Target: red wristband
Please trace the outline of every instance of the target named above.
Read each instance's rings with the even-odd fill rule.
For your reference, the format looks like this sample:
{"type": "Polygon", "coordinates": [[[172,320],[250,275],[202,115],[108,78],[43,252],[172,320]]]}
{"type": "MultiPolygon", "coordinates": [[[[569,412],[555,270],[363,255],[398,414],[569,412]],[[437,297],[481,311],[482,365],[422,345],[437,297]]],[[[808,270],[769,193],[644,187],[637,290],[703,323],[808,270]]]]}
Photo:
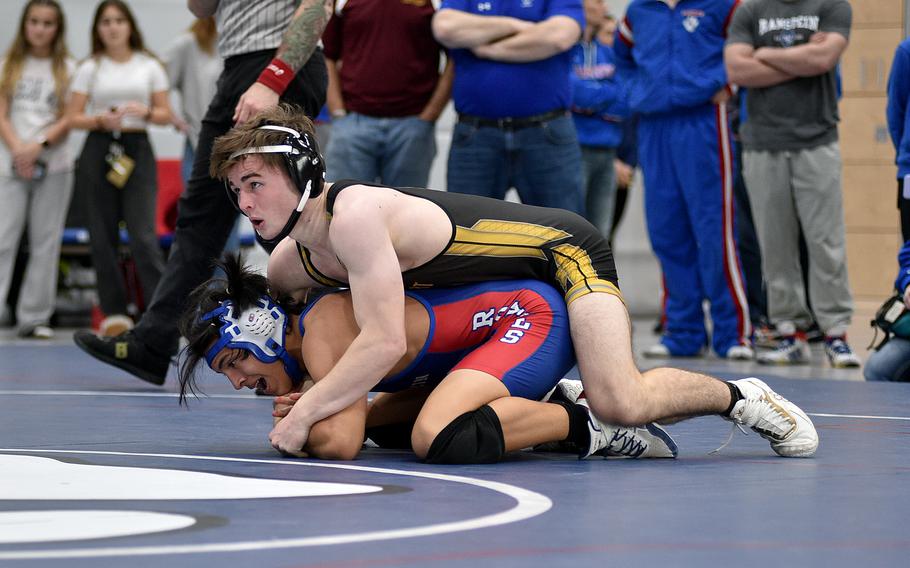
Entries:
{"type": "Polygon", "coordinates": [[[266,67],[256,81],[275,91],[279,95],[283,94],[287,87],[294,78],[294,73],[290,66],[278,58],[274,58],[266,67]]]}

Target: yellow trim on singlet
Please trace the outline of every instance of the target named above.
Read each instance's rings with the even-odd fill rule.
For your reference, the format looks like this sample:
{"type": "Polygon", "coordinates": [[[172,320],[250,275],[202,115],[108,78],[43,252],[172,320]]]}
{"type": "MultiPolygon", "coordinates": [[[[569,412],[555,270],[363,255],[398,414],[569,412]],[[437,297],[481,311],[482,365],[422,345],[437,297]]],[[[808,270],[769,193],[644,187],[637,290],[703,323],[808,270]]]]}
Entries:
{"type": "Polygon", "coordinates": [[[336,280],[330,278],[321,274],[315,267],[310,260],[309,255],[309,250],[298,244],[298,251],[305,271],[309,277],[323,285],[332,287],[337,286],[346,286],[346,283],[336,280]]]}
{"type": "Polygon", "coordinates": [[[591,293],[606,293],[618,297],[624,304],[625,302],[621,292],[616,285],[609,281],[599,279],[591,281],[583,281],[576,284],[565,294],[566,306],[570,305],[575,300],[591,293]]]}
{"type": "Polygon", "coordinates": [[[556,268],[555,278],[565,292],[565,297],[567,305],[578,298],[593,292],[609,293],[618,297],[622,300],[622,295],[615,283],[599,278],[588,252],[576,245],[565,243],[551,248],[556,268]]]}
{"type": "Polygon", "coordinates": [[[546,255],[541,249],[546,243],[570,237],[573,235],[562,230],[531,223],[484,219],[480,219],[471,227],[456,226],[454,241],[445,252],[445,255],[462,256],[509,257],[527,257],[545,259],[546,255]]]}

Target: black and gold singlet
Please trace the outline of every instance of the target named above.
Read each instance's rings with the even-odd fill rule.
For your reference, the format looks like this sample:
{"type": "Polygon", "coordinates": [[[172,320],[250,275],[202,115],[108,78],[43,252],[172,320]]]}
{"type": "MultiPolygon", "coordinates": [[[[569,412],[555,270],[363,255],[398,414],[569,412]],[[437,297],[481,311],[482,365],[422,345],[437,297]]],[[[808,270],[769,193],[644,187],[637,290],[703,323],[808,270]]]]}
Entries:
{"type": "MultiPolygon", "coordinates": [[[[391,188],[404,194],[429,200],[439,206],[448,216],[452,224],[452,237],[443,251],[426,263],[402,273],[405,288],[413,289],[454,286],[492,280],[529,278],[545,281],[562,290],[567,304],[580,297],[592,292],[610,293],[621,298],[612,252],[606,240],[593,225],[577,214],[561,209],[530,206],[490,198],[417,188],[391,188]]],[[[319,272],[312,263],[309,251],[298,243],[298,250],[305,269],[310,277],[326,286],[345,286],[344,282],[332,279],[319,272]]],[[[387,187],[382,185],[346,180],[332,184],[326,195],[326,212],[331,217],[335,200],[339,192],[352,185],[387,187]]]]}

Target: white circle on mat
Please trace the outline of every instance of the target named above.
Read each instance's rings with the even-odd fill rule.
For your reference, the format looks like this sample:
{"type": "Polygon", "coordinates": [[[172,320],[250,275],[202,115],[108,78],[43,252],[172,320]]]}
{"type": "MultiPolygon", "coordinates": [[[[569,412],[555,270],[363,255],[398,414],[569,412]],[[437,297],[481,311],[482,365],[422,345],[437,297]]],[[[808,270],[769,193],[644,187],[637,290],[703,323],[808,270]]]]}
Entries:
{"type": "Polygon", "coordinates": [[[0,544],[11,544],[78,540],[126,536],[161,532],[182,529],[193,525],[197,522],[192,516],[143,511],[115,510],[43,510],[39,511],[16,511],[0,512],[0,544]]]}
{"type": "Polygon", "coordinates": [[[0,455],[0,500],[101,500],[201,500],[283,498],[348,495],[380,492],[383,488],[373,485],[251,478],[175,469],[112,466],[69,463],[50,458],[24,455],[0,455]]]}

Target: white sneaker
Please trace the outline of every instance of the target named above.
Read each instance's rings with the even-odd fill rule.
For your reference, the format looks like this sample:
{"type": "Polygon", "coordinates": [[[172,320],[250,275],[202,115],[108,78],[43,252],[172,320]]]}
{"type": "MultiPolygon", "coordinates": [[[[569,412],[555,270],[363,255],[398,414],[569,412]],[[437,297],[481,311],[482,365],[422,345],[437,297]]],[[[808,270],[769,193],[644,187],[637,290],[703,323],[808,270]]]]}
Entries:
{"type": "Polygon", "coordinates": [[[647,358],[668,358],[672,357],[668,347],[661,343],[657,343],[645,349],[642,353],[643,356],[647,358]]]}
{"type": "Polygon", "coordinates": [[[580,454],[579,459],[584,459],[592,455],[602,455],[606,457],[652,458],[675,458],[678,453],[678,446],[666,431],[655,423],[650,424],[643,427],[625,427],[601,423],[593,414],[584,398],[577,403],[588,411],[588,426],[590,437],[589,447],[580,454]]]}
{"type": "Polygon", "coordinates": [[[747,378],[730,382],[737,386],[744,398],[736,403],[729,418],[737,424],[749,427],[771,443],[772,449],[778,454],[785,457],[806,457],[815,453],[819,442],[817,433],[813,424],[806,414],[794,404],[778,394],[762,381],[756,378],[747,378]]]}
{"type": "Polygon", "coordinates": [[[856,356],[843,336],[825,337],[825,352],[832,367],[837,368],[855,368],[861,365],[860,359],[856,356]]]}
{"type": "Polygon", "coordinates": [[[809,362],[810,356],[810,351],[808,343],[804,337],[794,335],[783,337],[778,343],[774,350],[760,354],[757,358],[758,363],[773,365],[786,365],[805,364],[809,362]]]}
{"type": "Polygon", "coordinates": [[[726,351],[723,357],[729,360],[747,361],[755,359],[755,353],[751,346],[743,345],[734,345],[726,351]]]}

